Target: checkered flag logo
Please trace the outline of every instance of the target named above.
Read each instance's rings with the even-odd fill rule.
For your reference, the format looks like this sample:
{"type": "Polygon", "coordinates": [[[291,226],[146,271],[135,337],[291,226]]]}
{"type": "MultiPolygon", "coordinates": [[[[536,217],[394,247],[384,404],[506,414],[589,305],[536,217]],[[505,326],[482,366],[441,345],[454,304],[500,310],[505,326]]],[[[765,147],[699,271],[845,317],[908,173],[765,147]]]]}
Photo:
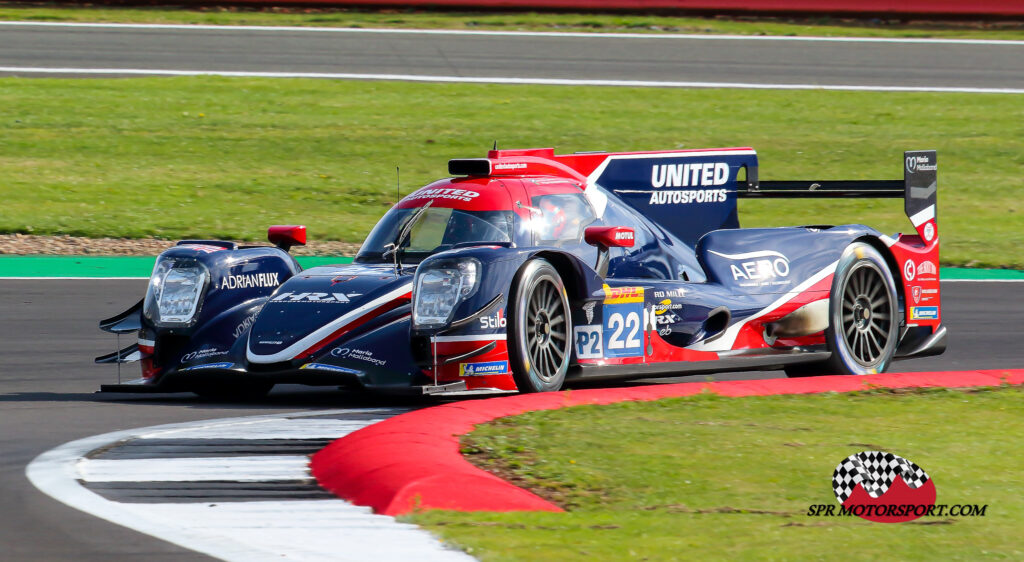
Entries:
{"type": "Polygon", "coordinates": [[[878,451],[864,451],[848,457],[839,464],[833,473],[833,489],[840,504],[844,504],[851,495],[857,484],[861,484],[870,497],[878,498],[885,494],[897,476],[901,476],[909,488],[916,489],[924,485],[929,479],[927,473],[911,461],[890,453],[878,451]]]}

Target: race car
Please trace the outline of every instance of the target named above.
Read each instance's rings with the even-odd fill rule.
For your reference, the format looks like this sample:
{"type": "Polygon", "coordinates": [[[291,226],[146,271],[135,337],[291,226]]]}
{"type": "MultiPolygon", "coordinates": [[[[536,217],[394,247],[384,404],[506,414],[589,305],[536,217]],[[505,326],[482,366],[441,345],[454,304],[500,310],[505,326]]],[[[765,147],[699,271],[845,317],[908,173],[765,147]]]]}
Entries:
{"type": "Polygon", "coordinates": [[[352,264],[303,269],[287,252],[306,241],[305,226],[271,226],[268,238],[275,246],[242,246],[225,241],[186,240],[159,255],[145,297],[126,312],[99,323],[103,331],[137,335],[137,343],[96,360],[101,363],[141,362],[142,377],[129,383],[101,386],[107,392],[193,392],[224,397],[266,394],[274,384],[334,385],[429,394],[555,391],[574,381],[635,378],[744,370],[784,370],[790,376],[875,373],[886,370],[894,359],[943,353],[946,339],[940,303],[936,152],[905,152],[902,179],[877,181],[759,181],[757,152],[750,148],[556,155],[552,148],[489,151],[487,157],[449,160],[449,176],[401,198],[371,230],[352,264]],[[900,197],[916,233],[888,236],[864,225],[810,225],[780,228],[740,228],[736,209],[738,198],[900,197]]]}

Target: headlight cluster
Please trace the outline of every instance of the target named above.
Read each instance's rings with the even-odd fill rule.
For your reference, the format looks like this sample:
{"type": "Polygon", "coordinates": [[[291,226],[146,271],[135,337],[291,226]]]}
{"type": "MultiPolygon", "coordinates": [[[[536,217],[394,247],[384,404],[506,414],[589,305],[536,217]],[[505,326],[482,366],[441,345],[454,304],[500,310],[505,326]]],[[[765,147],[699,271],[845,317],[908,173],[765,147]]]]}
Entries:
{"type": "Polygon", "coordinates": [[[191,325],[205,289],[209,276],[207,268],[193,259],[161,258],[157,262],[150,280],[145,299],[143,312],[155,325],[165,327],[183,327],[191,325]]]}
{"type": "Polygon", "coordinates": [[[439,328],[447,325],[456,306],[474,294],[479,284],[481,264],[475,259],[467,258],[456,261],[441,261],[421,265],[416,277],[414,289],[413,323],[416,328],[439,328]]]}

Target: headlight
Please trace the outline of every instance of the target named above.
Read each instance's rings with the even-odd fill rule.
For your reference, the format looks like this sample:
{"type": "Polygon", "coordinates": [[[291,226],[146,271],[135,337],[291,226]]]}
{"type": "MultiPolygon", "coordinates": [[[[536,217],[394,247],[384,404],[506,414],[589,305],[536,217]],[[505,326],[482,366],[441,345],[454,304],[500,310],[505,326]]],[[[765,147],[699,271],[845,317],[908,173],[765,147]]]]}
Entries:
{"type": "Polygon", "coordinates": [[[192,259],[161,258],[157,263],[151,276],[145,299],[143,312],[155,325],[165,327],[188,327],[192,322],[205,289],[209,275],[205,266],[192,259]]]}
{"type": "Polygon", "coordinates": [[[479,283],[480,264],[477,260],[470,258],[457,261],[443,261],[425,264],[417,273],[414,291],[413,322],[415,328],[439,328],[447,325],[456,306],[461,302],[474,294],[479,283]]]}

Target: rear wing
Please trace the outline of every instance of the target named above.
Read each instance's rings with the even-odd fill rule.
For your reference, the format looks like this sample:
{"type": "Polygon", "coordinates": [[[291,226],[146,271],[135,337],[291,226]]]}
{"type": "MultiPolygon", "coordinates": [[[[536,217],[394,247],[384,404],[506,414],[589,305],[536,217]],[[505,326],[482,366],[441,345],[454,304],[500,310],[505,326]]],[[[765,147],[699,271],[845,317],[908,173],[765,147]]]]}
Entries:
{"type": "Polygon", "coordinates": [[[741,198],[904,198],[905,211],[918,233],[926,242],[930,242],[937,233],[936,203],[937,199],[937,158],[935,150],[909,151],[904,153],[904,178],[900,180],[805,180],[759,181],[756,168],[748,169],[746,185],[738,181],[737,196],[741,198]]]}

